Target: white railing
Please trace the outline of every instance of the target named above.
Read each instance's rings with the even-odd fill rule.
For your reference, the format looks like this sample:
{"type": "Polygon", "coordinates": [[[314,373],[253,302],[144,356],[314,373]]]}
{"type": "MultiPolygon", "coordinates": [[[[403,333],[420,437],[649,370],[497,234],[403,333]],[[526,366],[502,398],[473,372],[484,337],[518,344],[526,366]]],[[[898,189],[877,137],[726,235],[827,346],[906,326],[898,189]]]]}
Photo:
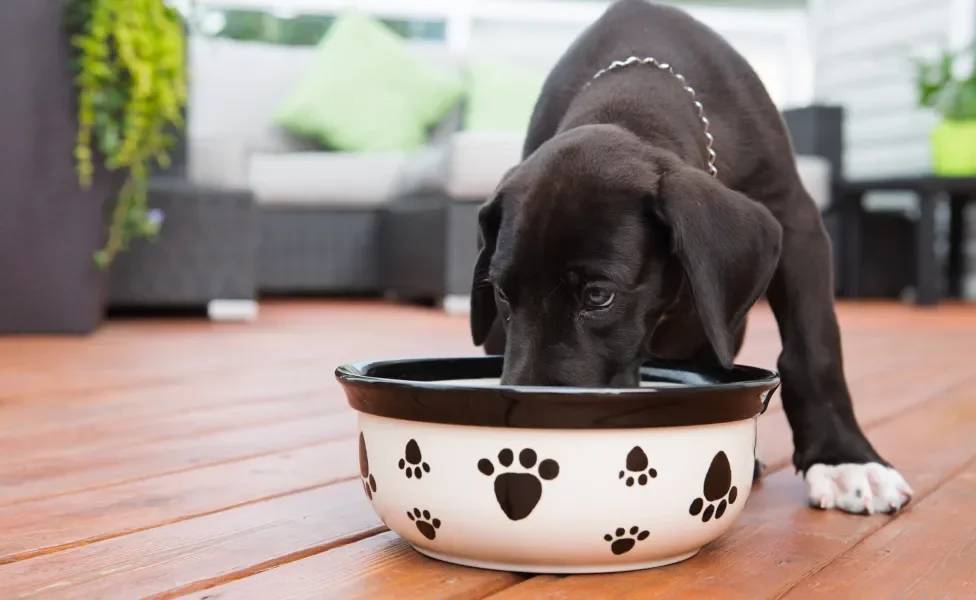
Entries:
{"type": "MultiPolygon", "coordinates": [[[[445,24],[446,42],[452,49],[463,51],[468,48],[474,27],[540,24],[552,27],[564,26],[571,38],[603,13],[610,2],[562,2],[554,0],[230,0],[196,0],[196,4],[223,10],[235,9],[268,11],[280,16],[299,14],[329,14],[354,9],[388,19],[406,19],[443,20],[445,24]]],[[[696,18],[722,34],[754,64],[778,104],[788,106],[808,104],[813,98],[813,56],[810,45],[807,13],[804,8],[770,9],[696,4],[680,5],[696,18]]]]}

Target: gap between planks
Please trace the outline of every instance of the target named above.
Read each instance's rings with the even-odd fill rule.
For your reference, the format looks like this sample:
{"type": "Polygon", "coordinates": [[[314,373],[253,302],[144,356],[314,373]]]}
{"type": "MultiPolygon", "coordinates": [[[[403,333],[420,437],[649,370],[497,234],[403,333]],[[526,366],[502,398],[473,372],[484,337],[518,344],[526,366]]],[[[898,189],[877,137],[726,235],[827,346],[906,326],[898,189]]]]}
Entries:
{"type": "Polygon", "coordinates": [[[335,415],[306,415],[301,419],[278,422],[262,427],[252,427],[218,432],[197,437],[169,439],[139,447],[133,451],[109,447],[100,454],[90,452],[82,456],[82,465],[65,470],[63,462],[74,457],[59,457],[39,466],[35,463],[32,471],[23,466],[0,466],[0,507],[100,489],[205,468],[294,451],[353,437],[356,429],[354,415],[346,412],[335,415]]]}
{"type": "Polygon", "coordinates": [[[263,403],[252,403],[215,409],[191,410],[158,418],[123,418],[68,431],[46,431],[38,435],[0,439],[0,471],[45,460],[66,459],[73,455],[84,457],[91,453],[112,449],[121,450],[132,447],[207,436],[307,418],[326,417],[341,414],[347,410],[345,406],[321,403],[308,396],[300,396],[263,403]]]}
{"type": "Polygon", "coordinates": [[[0,508],[0,530],[5,534],[0,540],[0,565],[6,564],[131,533],[221,512],[233,508],[324,486],[352,478],[356,473],[357,446],[354,439],[345,440],[218,466],[199,469],[96,490],[0,508]],[[51,528],[48,523],[59,523],[59,527],[51,528]]]}

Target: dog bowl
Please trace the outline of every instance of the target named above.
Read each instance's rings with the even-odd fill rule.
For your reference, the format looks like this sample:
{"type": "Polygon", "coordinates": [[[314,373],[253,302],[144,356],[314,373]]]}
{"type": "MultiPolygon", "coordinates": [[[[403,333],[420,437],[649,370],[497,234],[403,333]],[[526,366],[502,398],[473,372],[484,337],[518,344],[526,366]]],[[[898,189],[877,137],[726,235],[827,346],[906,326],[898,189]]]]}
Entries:
{"type": "Polygon", "coordinates": [[[757,420],[780,381],[777,373],[739,365],[730,370],[668,363],[651,363],[642,368],[642,387],[626,389],[500,386],[501,356],[366,362],[342,366],[335,371],[351,405],[359,414],[359,462],[364,490],[380,520],[424,555],[463,565],[518,572],[555,573],[617,572],[661,566],[689,558],[729,529],[749,497],[754,468],[757,420]]]}

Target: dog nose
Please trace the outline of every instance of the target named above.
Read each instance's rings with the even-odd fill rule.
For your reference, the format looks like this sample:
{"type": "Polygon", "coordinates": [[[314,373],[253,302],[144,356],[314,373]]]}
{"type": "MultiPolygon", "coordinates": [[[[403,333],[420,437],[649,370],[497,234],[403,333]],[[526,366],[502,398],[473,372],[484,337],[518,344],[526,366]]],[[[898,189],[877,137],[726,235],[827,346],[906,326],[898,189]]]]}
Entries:
{"type": "Polygon", "coordinates": [[[528,386],[538,386],[547,385],[541,371],[533,366],[534,361],[516,360],[505,363],[500,384],[505,385],[528,386]]]}
{"type": "Polygon", "coordinates": [[[574,385],[557,379],[546,377],[535,377],[513,376],[508,378],[503,377],[501,383],[503,385],[521,386],[542,387],[570,387],[574,385]]]}
{"type": "Polygon", "coordinates": [[[523,362],[513,364],[510,369],[507,365],[503,369],[502,377],[500,382],[502,385],[560,387],[568,387],[576,384],[567,381],[544,370],[523,362]]]}

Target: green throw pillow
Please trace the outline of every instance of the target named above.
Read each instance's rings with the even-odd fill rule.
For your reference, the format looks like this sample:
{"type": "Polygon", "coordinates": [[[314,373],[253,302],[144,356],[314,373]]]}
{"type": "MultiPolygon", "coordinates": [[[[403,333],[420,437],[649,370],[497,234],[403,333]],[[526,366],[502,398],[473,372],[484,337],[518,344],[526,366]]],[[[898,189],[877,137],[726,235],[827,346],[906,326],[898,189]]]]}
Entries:
{"type": "Polygon", "coordinates": [[[544,74],[536,73],[493,60],[473,59],[468,65],[468,95],[465,111],[464,129],[482,131],[507,131],[524,133],[527,129],[532,112],[545,78],[544,74]]]}
{"type": "Polygon", "coordinates": [[[334,150],[368,152],[415,150],[426,142],[427,132],[457,104],[463,92],[461,81],[427,64],[399,37],[381,23],[361,13],[351,12],[340,15],[320,42],[311,68],[276,114],[275,123],[294,134],[314,138],[334,150]]]}

